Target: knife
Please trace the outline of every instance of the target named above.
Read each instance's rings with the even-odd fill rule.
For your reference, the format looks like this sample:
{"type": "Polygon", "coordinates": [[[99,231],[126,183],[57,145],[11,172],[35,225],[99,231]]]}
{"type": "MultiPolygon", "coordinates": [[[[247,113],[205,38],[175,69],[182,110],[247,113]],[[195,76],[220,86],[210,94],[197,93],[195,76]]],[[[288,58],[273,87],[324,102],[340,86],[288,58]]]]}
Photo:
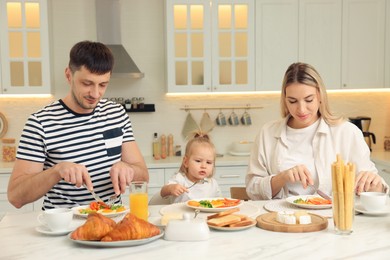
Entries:
{"type": "Polygon", "coordinates": [[[322,191],[318,189],[317,192],[317,194],[321,196],[323,198],[327,200],[333,201],[332,200],[332,198],[322,191]]]}
{"type": "Polygon", "coordinates": [[[92,190],[88,190],[87,186],[84,184],[83,185],[92,195],[96,201],[103,202],[104,204],[104,201],[95,193],[93,189],[92,190]]]}

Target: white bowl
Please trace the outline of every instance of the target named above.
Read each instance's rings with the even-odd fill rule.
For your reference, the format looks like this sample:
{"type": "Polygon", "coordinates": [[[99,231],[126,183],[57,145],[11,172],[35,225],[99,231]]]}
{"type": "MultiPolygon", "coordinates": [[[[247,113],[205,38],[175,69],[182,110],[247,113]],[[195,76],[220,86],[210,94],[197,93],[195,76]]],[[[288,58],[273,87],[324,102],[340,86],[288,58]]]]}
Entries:
{"type": "Polygon", "coordinates": [[[241,153],[250,153],[253,145],[253,142],[249,141],[237,141],[239,142],[234,142],[232,146],[232,152],[241,153]]]}

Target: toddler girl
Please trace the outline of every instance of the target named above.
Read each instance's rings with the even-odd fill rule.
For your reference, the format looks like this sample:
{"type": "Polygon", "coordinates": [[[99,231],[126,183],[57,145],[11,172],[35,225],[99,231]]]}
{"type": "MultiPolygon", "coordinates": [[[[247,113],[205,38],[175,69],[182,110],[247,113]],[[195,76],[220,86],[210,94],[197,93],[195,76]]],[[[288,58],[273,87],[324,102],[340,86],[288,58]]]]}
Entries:
{"type": "Polygon", "coordinates": [[[172,203],[184,202],[192,199],[209,198],[221,197],[221,193],[218,185],[215,179],[212,177],[214,173],[216,153],[215,148],[208,135],[201,132],[197,132],[192,139],[188,141],[182,163],[178,173],[175,174],[161,190],[161,195],[163,198],[169,196],[171,204],[172,203]],[[195,183],[195,186],[189,187],[195,183]]]}

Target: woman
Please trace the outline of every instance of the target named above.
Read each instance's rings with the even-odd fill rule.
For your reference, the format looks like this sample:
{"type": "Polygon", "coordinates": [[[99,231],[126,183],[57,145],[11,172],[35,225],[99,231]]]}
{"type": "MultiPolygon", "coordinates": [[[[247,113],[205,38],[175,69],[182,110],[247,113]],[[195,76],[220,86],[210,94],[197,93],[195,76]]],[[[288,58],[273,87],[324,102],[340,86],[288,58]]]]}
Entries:
{"type": "Polygon", "coordinates": [[[362,132],[353,124],[340,117],[336,117],[330,111],[325,88],[319,73],[311,66],[304,63],[295,63],[290,65],[285,74],[282,87],[281,106],[282,120],[265,124],[257,137],[251,154],[246,183],[246,189],[249,196],[252,200],[275,199],[296,195],[314,194],[319,189],[328,194],[332,192],[331,164],[336,161],[336,155],[340,154],[344,161],[356,164],[356,194],[365,191],[388,191],[388,186],[377,173],[374,163],[370,161],[370,151],[364,140],[362,132]]]}

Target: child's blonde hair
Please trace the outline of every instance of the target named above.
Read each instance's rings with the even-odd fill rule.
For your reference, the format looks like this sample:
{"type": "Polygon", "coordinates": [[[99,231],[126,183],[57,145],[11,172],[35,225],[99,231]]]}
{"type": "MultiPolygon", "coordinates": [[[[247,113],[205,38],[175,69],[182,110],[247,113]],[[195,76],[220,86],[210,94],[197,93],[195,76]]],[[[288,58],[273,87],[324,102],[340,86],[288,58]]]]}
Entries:
{"type": "MultiPolygon", "coordinates": [[[[187,143],[182,163],[179,170],[182,173],[187,174],[188,169],[185,167],[184,162],[184,158],[186,157],[190,157],[192,150],[193,144],[204,144],[209,145],[209,147],[213,150],[214,156],[214,160],[215,162],[216,154],[216,150],[214,145],[210,139],[209,135],[208,134],[201,131],[197,131],[192,133],[192,137],[187,143]]],[[[214,175],[215,168],[215,164],[214,162],[214,167],[212,173],[210,177],[214,175]]]]}

